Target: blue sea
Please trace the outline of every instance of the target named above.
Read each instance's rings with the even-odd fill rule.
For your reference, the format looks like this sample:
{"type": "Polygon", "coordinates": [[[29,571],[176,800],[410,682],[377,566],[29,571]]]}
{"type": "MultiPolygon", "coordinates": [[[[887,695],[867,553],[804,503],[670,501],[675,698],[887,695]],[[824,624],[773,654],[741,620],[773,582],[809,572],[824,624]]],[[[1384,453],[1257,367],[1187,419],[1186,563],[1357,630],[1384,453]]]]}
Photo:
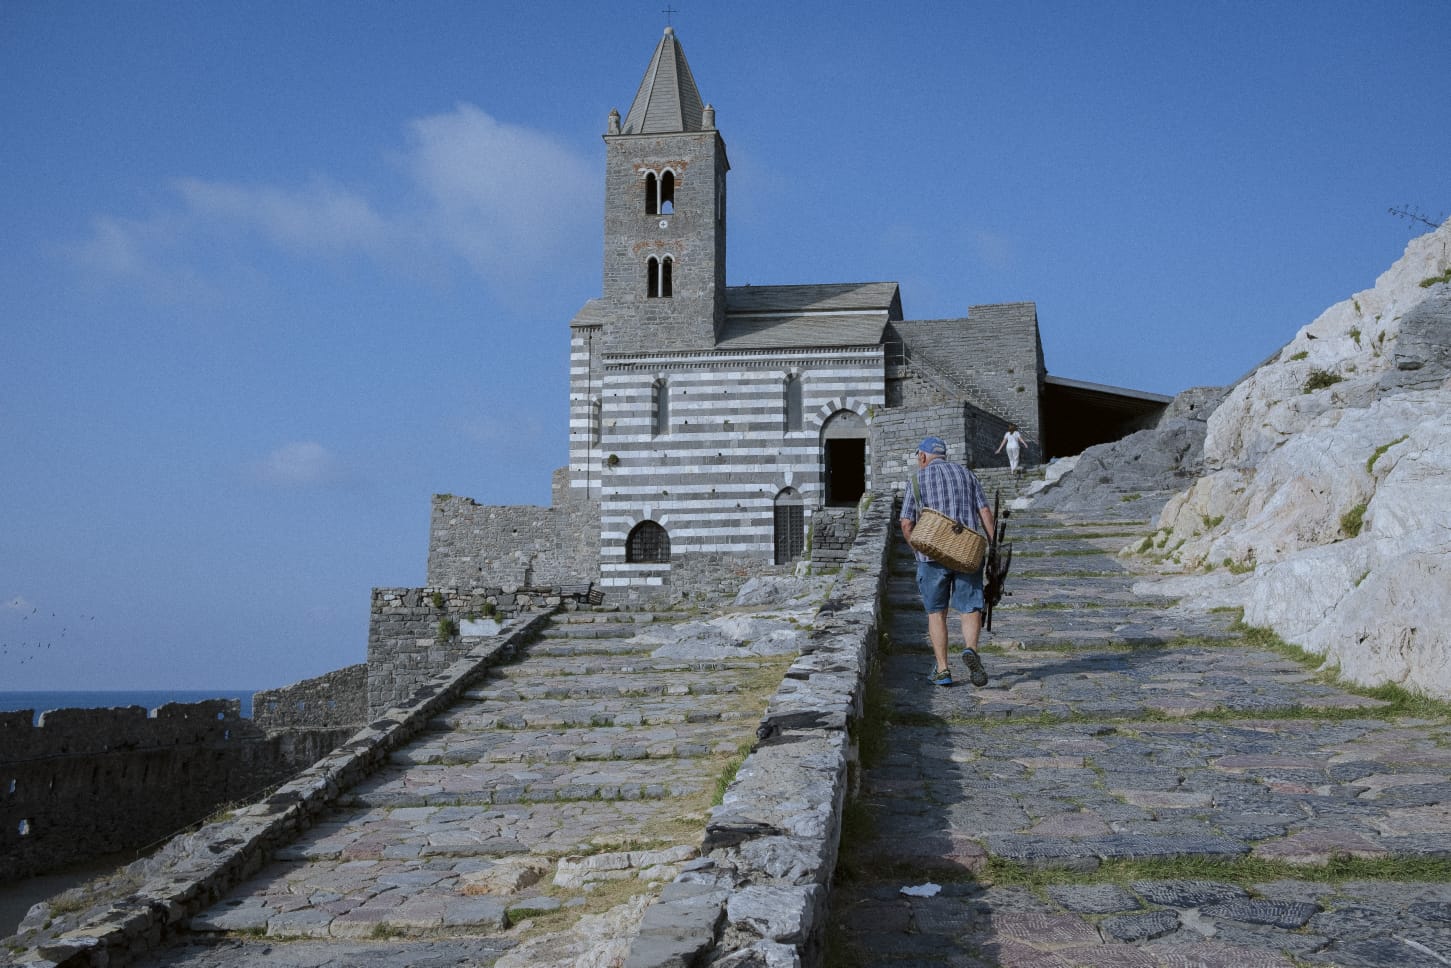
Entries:
{"type": "Polygon", "coordinates": [[[150,710],[169,703],[184,703],[221,698],[241,700],[241,715],[249,719],[252,714],[252,691],[226,690],[156,690],[118,691],[62,691],[0,692],[0,712],[33,709],[37,722],[41,713],[47,710],[69,708],[96,708],[142,706],[150,710]]]}

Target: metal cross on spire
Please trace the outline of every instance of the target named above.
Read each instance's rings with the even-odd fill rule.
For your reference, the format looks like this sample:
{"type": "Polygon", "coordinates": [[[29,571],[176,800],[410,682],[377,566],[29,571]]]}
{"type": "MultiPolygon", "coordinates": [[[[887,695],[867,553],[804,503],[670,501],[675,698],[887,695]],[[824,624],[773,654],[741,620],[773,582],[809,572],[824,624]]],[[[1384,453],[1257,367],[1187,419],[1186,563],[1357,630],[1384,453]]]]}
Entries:
{"type": "Polygon", "coordinates": [[[667,26],[673,26],[672,17],[675,12],[680,12],[667,3],[667,7],[661,11],[667,15],[667,26]]]}

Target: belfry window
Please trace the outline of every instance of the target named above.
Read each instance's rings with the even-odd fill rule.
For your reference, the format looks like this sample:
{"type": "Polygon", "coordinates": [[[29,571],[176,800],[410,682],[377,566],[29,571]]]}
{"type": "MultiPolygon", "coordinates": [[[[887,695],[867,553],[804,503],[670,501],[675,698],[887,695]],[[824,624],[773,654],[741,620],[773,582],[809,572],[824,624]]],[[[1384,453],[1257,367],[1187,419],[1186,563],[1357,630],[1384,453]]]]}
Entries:
{"type": "Polygon", "coordinates": [[[660,525],[653,521],[646,520],[634,527],[627,536],[626,545],[626,563],[668,563],[670,559],[670,543],[667,531],[660,525]]]}
{"type": "Polygon", "coordinates": [[[667,256],[660,260],[652,256],[647,261],[647,298],[670,298],[673,294],[673,259],[667,256]]]}
{"type": "Polygon", "coordinates": [[[658,176],[653,170],[646,172],[644,181],[645,193],[645,211],[646,215],[673,214],[673,209],[676,178],[673,172],[668,169],[658,176]]]}

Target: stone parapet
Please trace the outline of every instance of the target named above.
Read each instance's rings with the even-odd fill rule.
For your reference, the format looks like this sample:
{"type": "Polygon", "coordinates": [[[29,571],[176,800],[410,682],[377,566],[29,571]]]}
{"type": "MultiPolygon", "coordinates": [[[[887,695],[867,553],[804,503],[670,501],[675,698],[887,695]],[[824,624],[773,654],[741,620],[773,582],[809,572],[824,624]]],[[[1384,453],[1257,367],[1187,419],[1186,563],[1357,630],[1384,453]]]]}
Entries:
{"type": "Polygon", "coordinates": [[[876,646],[893,508],[890,496],[876,492],[862,513],[860,529],[832,594],[819,610],[801,651],[771,701],[758,729],[758,740],[710,816],[700,859],[687,865],[647,912],[626,960],[626,968],[662,968],[677,965],[820,965],[830,883],[840,842],[842,814],[851,775],[859,762],[852,726],[863,714],[863,692],[876,646]]]}

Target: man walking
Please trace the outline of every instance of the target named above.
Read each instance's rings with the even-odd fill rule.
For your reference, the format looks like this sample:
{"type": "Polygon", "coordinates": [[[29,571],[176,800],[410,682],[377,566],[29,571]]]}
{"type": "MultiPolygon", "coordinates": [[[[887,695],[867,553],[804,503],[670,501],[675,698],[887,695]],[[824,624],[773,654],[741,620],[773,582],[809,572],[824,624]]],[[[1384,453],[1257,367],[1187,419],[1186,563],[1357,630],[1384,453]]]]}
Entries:
{"type": "MultiPolygon", "coordinates": [[[[958,572],[936,562],[914,549],[917,565],[917,582],[928,620],[928,632],[936,662],[931,681],[942,686],[953,685],[947,657],[947,611],[949,606],[960,614],[964,645],[962,656],[973,686],[984,686],[989,679],[977,652],[984,603],[982,567],[971,573],[958,572]]],[[[907,487],[900,520],[902,532],[908,543],[922,507],[931,508],[965,525],[979,528],[990,537],[994,532],[993,515],[978,478],[964,466],[948,461],[945,441],[931,435],[923,440],[916,455],[917,487],[907,487]]]]}

